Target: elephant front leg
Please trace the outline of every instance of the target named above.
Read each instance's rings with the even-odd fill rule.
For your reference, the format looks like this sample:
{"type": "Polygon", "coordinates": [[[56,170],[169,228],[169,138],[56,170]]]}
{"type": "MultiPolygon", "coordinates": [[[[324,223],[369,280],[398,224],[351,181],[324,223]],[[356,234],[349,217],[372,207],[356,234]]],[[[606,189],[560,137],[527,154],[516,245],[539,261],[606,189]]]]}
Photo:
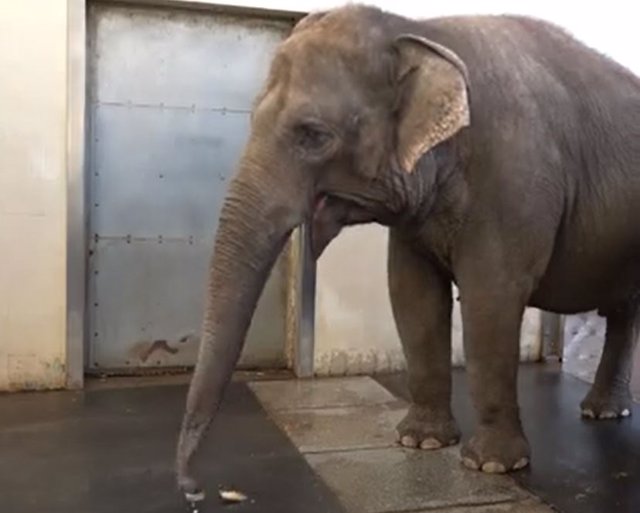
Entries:
{"type": "Polygon", "coordinates": [[[475,434],[462,448],[463,463],[470,468],[490,473],[503,473],[525,467],[529,464],[530,448],[522,429],[517,396],[517,373],[519,361],[519,342],[521,322],[524,310],[523,292],[499,287],[499,282],[488,283],[482,277],[481,282],[461,287],[461,295],[465,354],[471,394],[478,422],[475,434]]]}
{"type": "Polygon", "coordinates": [[[606,312],[607,326],[605,344],[593,386],[581,404],[581,412],[584,417],[595,419],[611,419],[630,416],[631,412],[632,397],[630,391],[631,370],[634,351],[638,336],[638,328],[639,314],[637,302],[634,302],[606,312]]]}
{"type": "Polygon", "coordinates": [[[451,283],[438,272],[429,261],[414,252],[409,245],[402,241],[400,236],[392,231],[390,236],[389,253],[389,287],[392,309],[408,367],[408,380],[411,402],[408,413],[398,426],[399,441],[403,446],[413,448],[436,449],[459,442],[460,434],[451,412],[451,312],[452,306],[451,283]]]}

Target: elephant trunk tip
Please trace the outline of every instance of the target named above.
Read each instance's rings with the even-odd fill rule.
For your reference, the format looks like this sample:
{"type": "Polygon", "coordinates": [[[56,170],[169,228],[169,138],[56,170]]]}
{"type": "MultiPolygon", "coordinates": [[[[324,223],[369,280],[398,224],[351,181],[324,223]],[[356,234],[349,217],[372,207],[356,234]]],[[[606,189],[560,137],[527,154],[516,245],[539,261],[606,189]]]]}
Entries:
{"type": "Polygon", "coordinates": [[[190,439],[187,437],[182,437],[180,443],[181,450],[180,450],[177,462],[177,482],[179,491],[183,494],[186,501],[189,505],[189,512],[194,513],[198,510],[197,505],[203,502],[206,494],[197,481],[193,476],[191,472],[190,460],[195,448],[193,444],[185,444],[185,440],[190,439]]]}
{"type": "Polygon", "coordinates": [[[194,478],[185,474],[183,474],[178,477],[178,486],[180,491],[183,492],[187,500],[200,501],[204,499],[205,492],[202,490],[194,478]]]}
{"type": "Polygon", "coordinates": [[[183,494],[184,498],[187,503],[189,513],[198,513],[199,510],[206,497],[205,491],[199,487],[193,478],[185,476],[181,476],[179,480],[179,489],[183,494]]]}
{"type": "Polygon", "coordinates": [[[194,493],[185,492],[184,495],[187,502],[189,506],[189,513],[199,513],[199,507],[203,502],[205,498],[205,491],[198,491],[194,493]]]}

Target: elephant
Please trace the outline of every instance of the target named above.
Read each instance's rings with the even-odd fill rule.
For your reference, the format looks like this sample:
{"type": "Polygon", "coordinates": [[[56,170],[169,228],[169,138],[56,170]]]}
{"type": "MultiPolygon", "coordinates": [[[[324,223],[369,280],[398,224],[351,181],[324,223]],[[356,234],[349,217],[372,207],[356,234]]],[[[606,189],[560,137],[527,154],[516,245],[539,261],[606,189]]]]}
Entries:
{"type": "Polygon", "coordinates": [[[458,15],[418,20],[363,4],[352,4],[305,15],[279,45],[252,110],[249,135],[222,205],[208,276],[201,342],[177,445],[176,470],[177,485],[188,497],[201,499],[204,493],[192,470],[193,457],[221,403],[266,279],[294,228],[308,225],[314,259],[347,226],[375,222],[388,228],[388,285],[393,315],[406,359],[411,404],[398,427],[398,442],[406,447],[430,450],[457,444],[461,436],[451,410],[451,340],[452,284],[459,289],[467,372],[476,422],[475,431],[460,448],[465,466],[490,473],[507,473],[529,465],[531,454],[520,416],[517,389],[520,326],[527,306],[561,314],[598,310],[607,320],[606,343],[594,384],[582,403],[583,415],[598,418],[621,417],[630,414],[630,362],[638,330],[640,262],[640,81],[631,71],[551,22],[522,15],[458,15]]]}

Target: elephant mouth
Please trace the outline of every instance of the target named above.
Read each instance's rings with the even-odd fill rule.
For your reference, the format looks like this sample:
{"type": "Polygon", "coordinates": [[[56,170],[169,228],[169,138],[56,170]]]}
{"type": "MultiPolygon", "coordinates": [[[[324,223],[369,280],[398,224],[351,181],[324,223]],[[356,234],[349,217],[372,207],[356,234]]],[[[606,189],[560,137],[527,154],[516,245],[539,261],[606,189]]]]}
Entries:
{"type": "Polygon", "coordinates": [[[345,226],[367,223],[375,220],[373,215],[353,200],[342,198],[332,194],[321,194],[315,198],[310,224],[311,230],[311,249],[313,258],[317,260],[322,254],[331,241],[336,237],[345,226]]]}

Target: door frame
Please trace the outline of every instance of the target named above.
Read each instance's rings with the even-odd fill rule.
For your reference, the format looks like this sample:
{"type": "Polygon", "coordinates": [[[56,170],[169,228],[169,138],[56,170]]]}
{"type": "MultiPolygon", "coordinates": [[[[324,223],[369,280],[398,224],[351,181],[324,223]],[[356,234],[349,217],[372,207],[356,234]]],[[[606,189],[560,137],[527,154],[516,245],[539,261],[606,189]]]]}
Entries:
{"type": "MultiPolygon", "coordinates": [[[[138,6],[204,10],[210,13],[221,13],[245,16],[291,20],[292,25],[307,13],[303,12],[243,7],[202,0],[67,0],[67,122],[66,127],[67,149],[67,204],[66,225],[67,235],[66,252],[66,387],[72,389],[83,388],[87,354],[86,346],[88,326],[86,306],[87,285],[89,221],[88,216],[87,142],[87,54],[88,42],[87,19],[89,3],[124,4],[138,6]]],[[[315,298],[315,263],[311,257],[308,231],[303,227],[293,235],[288,252],[290,262],[287,283],[287,331],[285,352],[289,355],[288,365],[298,377],[309,377],[313,375],[315,298]]]]}

